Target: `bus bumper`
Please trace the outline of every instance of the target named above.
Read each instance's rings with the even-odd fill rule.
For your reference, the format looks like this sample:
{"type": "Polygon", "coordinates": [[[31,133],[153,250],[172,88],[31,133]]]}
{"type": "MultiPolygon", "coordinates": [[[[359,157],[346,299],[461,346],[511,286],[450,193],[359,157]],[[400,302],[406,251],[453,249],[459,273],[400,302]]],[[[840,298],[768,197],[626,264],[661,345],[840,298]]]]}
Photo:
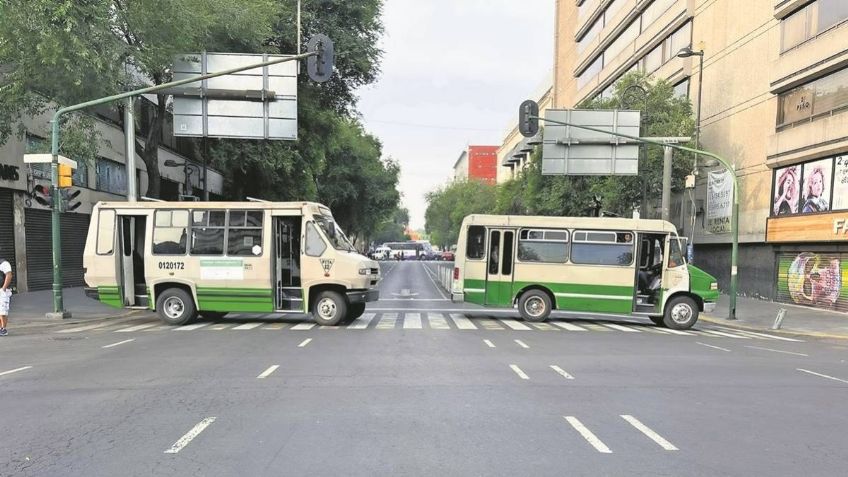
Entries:
{"type": "Polygon", "coordinates": [[[451,301],[454,303],[460,303],[464,302],[464,293],[460,292],[451,292],[451,301]]]}
{"type": "Polygon", "coordinates": [[[89,298],[99,301],[99,292],[98,288],[94,287],[85,287],[84,289],[85,295],[89,298]]]}
{"type": "Polygon", "coordinates": [[[379,300],[379,290],[376,289],[372,290],[361,290],[351,291],[347,292],[347,298],[349,303],[360,303],[371,302],[379,300]]]}
{"type": "Polygon", "coordinates": [[[704,305],[704,310],[702,310],[706,313],[711,313],[715,310],[716,306],[716,302],[705,302],[704,305]]]}

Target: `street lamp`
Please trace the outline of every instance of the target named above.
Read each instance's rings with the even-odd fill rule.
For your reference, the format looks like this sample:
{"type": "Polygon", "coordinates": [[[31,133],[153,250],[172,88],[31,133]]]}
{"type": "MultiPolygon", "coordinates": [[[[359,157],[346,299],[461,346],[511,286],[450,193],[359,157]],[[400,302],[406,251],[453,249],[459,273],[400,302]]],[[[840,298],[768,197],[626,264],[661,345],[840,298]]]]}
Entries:
{"type": "MultiPolygon", "coordinates": [[[[696,112],[695,149],[701,149],[700,141],[701,125],[701,114],[703,75],[703,71],[704,53],[703,49],[697,51],[693,51],[690,45],[682,49],[677,53],[677,57],[682,58],[689,58],[693,56],[699,56],[698,87],[698,99],[696,112]]],[[[689,232],[690,237],[687,245],[688,251],[688,255],[690,259],[694,258],[694,229],[695,223],[694,198],[693,205],[692,220],[689,232]]],[[[693,165],[693,176],[697,176],[698,172],[698,161],[699,157],[696,152],[693,165]]]]}
{"type": "Polygon", "coordinates": [[[207,191],[205,178],[201,176],[201,167],[195,164],[185,161],[181,163],[169,159],[164,161],[164,165],[167,167],[183,167],[184,169],[185,180],[184,191],[187,195],[190,185],[190,175],[192,171],[188,168],[193,167],[197,168],[197,170],[199,181],[202,185],[205,198],[207,191]]]}

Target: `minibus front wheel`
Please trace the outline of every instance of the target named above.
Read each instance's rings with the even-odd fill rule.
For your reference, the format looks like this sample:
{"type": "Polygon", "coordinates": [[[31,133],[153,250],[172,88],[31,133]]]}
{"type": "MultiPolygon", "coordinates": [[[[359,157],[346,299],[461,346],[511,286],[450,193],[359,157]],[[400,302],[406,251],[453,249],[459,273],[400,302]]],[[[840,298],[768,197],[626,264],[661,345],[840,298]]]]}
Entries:
{"type": "Polygon", "coordinates": [[[663,321],[666,327],[673,329],[682,330],[691,328],[698,321],[699,309],[697,303],[691,297],[685,296],[677,296],[672,298],[667,302],[663,321]]]}
{"type": "Polygon", "coordinates": [[[552,309],[552,303],[548,294],[541,290],[536,289],[532,289],[523,293],[519,301],[519,312],[524,320],[530,322],[542,322],[546,320],[552,309]]]}
{"type": "Polygon", "coordinates": [[[340,293],[330,290],[326,290],[319,292],[313,303],[312,313],[315,321],[322,326],[334,326],[338,324],[347,316],[348,308],[348,304],[345,296],[340,293]]]}

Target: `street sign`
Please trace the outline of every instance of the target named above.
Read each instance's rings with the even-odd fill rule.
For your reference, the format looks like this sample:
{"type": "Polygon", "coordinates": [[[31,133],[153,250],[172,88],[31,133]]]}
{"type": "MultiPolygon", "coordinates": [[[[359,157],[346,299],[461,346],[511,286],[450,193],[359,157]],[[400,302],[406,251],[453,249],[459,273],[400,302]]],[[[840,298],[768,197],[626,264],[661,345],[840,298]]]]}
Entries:
{"type": "Polygon", "coordinates": [[[538,117],[539,113],[539,106],[534,100],[527,100],[522,102],[519,109],[519,120],[518,124],[519,132],[525,137],[533,137],[539,132],[539,121],[538,117]]]}
{"type": "Polygon", "coordinates": [[[332,76],[334,64],[334,43],[325,35],[321,34],[317,34],[309,40],[306,51],[318,53],[316,56],[310,56],[307,60],[307,72],[309,77],[314,81],[320,83],[328,81],[332,76]]]}
{"type": "MultiPolygon", "coordinates": [[[[639,142],[575,127],[546,122],[544,131],[543,146],[542,175],[638,175],[639,142]]],[[[549,110],[545,113],[545,120],[559,121],[637,137],[640,132],[640,111],[622,110],[549,110]]]]}
{"type": "MultiPolygon", "coordinates": [[[[174,135],[179,136],[251,139],[297,140],[297,84],[298,62],[292,61],[248,70],[192,83],[170,91],[174,96],[174,135]]],[[[180,55],[174,61],[174,81],[214,73],[284,57],[287,55],[205,53],[180,55]]]]}

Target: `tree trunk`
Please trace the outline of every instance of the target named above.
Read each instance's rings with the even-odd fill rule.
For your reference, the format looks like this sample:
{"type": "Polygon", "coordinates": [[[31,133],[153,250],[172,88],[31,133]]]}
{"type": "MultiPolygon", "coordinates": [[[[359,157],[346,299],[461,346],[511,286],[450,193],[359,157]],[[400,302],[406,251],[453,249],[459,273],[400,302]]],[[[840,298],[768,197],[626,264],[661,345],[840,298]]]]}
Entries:
{"type": "Polygon", "coordinates": [[[142,149],[137,142],[137,148],[140,152],[140,155],[145,164],[148,177],[148,187],[146,195],[152,198],[159,198],[160,194],[161,176],[159,169],[158,156],[158,150],[161,143],[162,132],[166,110],[166,95],[157,95],[157,105],[155,105],[155,114],[143,147],[142,149]]]}

